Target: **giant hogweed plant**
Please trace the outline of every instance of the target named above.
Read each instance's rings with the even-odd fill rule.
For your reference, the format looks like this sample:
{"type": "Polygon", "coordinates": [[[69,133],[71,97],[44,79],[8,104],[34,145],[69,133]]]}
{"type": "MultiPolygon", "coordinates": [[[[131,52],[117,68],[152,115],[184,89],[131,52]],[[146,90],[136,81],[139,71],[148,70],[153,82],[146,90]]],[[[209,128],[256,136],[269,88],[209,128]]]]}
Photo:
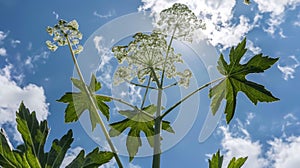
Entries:
{"type": "MultiPolygon", "coordinates": [[[[246,47],[246,38],[241,41],[236,47],[232,47],[229,54],[229,62],[225,61],[223,54],[220,55],[218,62],[217,69],[223,76],[200,87],[195,90],[181,99],[173,105],[169,107],[162,107],[162,94],[164,90],[177,85],[188,88],[192,72],[188,69],[179,72],[174,63],[184,63],[180,54],[175,52],[172,44],[174,39],[181,41],[192,42],[196,30],[205,28],[205,26],[186,5],[176,3],[171,7],[160,12],[159,18],[156,23],[156,29],[151,33],[137,33],[133,36],[133,40],[128,45],[114,46],[112,49],[113,54],[120,64],[115,73],[113,84],[118,85],[124,82],[141,87],[144,91],[144,95],[140,106],[133,105],[126,101],[109,95],[105,95],[101,94],[101,83],[92,74],[89,86],[84,80],[76,59],[76,54],[80,53],[84,48],[79,44],[82,36],[78,28],[78,23],[74,20],[70,22],[61,20],[53,27],[47,27],[48,33],[53,37],[53,41],[47,41],[46,43],[49,49],[54,51],[60,46],[68,46],[78,75],[80,79],[71,79],[74,86],[78,88],[79,92],[67,92],[57,101],[67,103],[67,107],[65,111],[65,123],[74,122],[78,120],[83,112],[88,111],[93,131],[97,124],[99,124],[115,158],[116,162],[119,167],[123,167],[111,138],[118,136],[126,130],[129,130],[126,141],[127,150],[129,155],[129,160],[132,161],[137,153],[142,144],[140,136],[144,133],[150,146],[153,148],[153,155],[152,168],[160,168],[161,148],[162,139],[161,134],[162,130],[173,133],[177,130],[173,130],[169,121],[164,120],[166,116],[171,114],[174,110],[192,96],[205,88],[209,88],[209,96],[211,99],[211,110],[214,115],[217,111],[222,101],[225,100],[226,104],[224,111],[228,125],[234,116],[237,100],[237,93],[241,90],[255,105],[259,102],[271,102],[279,100],[270,93],[264,86],[246,79],[247,75],[253,73],[262,73],[273,65],[279,58],[271,58],[262,54],[254,55],[247,63],[241,64],[241,60],[247,51],[246,47]],[[126,118],[123,120],[110,124],[110,130],[107,130],[98,111],[102,113],[109,122],[110,117],[109,106],[105,103],[113,100],[122,103],[128,106],[129,110],[122,110],[118,112],[126,118]],[[150,104],[146,105],[146,99],[147,95],[151,89],[157,90],[157,100],[156,104],[150,104]],[[180,79],[170,85],[166,85],[165,80],[176,79],[180,79]],[[136,83],[132,82],[135,78],[136,83]]],[[[222,157],[218,151],[209,162],[209,166],[213,168],[222,166],[222,157]]],[[[241,167],[248,158],[233,158],[227,167],[241,167]]]]}

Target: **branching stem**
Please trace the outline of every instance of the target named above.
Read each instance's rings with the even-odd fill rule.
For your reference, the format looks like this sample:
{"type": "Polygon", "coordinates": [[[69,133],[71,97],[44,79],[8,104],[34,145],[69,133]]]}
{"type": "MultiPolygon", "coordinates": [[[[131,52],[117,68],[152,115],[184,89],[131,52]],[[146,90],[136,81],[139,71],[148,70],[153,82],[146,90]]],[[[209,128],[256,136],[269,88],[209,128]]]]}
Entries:
{"type": "Polygon", "coordinates": [[[203,85],[183,98],[176,103],[171,107],[164,112],[165,113],[161,115],[161,120],[167,115],[175,108],[185,101],[196,93],[209,86],[212,84],[221,80],[225,78],[223,77],[221,78],[219,78],[203,85]]]}
{"type": "MultiPolygon", "coordinates": [[[[92,99],[92,95],[87,87],[86,83],[85,82],[79,66],[76,58],[71,44],[68,35],[65,35],[65,37],[67,40],[68,45],[70,50],[75,67],[80,79],[84,84],[84,90],[87,94],[94,110],[98,112],[96,104],[93,98],[92,99]]],[[[115,148],[107,130],[102,119],[98,113],[97,114],[97,119],[99,122],[101,128],[111,149],[114,154],[115,159],[119,168],[123,168],[123,166],[115,148]]]]}

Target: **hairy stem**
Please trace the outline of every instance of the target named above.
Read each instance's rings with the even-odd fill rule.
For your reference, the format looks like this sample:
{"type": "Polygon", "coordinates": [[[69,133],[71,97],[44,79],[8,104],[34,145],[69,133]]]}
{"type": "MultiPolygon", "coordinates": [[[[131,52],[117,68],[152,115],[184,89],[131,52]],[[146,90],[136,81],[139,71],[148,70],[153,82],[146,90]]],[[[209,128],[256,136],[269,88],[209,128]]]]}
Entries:
{"type": "MultiPolygon", "coordinates": [[[[161,109],[163,85],[164,80],[165,68],[167,60],[171,47],[174,37],[174,35],[176,31],[176,27],[175,26],[171,39],[167,48],[166,55],[163,66],[162,74],[160,82],[156,79],[157,81],[158,88],[157,107],[155,122],[154,129],[154,144],[153,157],[152,168],[160,168],[161,149],[161,121],[162,123],[161,116],[161,109]]],[[[153,68],[151,69],[156,78],[158,78],[156,77],[154,69],[153,68]]]]}
{"type": "Polygon", "coordinates": [[[154,144],[153,157],[152,168],[160,168],[161,149],[161,121],[162,121],[160,116],[161,114],[162,95],[162,90],[163,89],[159,88],[158,93],[157,102],[157,106],[156,117],[154,121],[155,121],[154,132],[154,144]]]}
{"type": "Polygon", "coordinates": [[[167,115],[175,108],[185,101],[196,93],[209,86],[214,83],[223,79],[225,78],[223,77],[221,78],[219,78],[203,85],[183,98],[176,103],[171,107],[164,112],[164,114],[162,114],[160,118],[161,118],[161,120],[167,115]]]}
{"type": "MultiPolygon", "coordinates": [[[[98,111],[98,109],[94,100],[92,97],[92,95],[87,87],[86,83],[85,82],[79,66],[76,58],[72,47],[68,36],[66,34],[65,38],[66,37],[68,44],[72,57],[75,67],[80,79],[84,84],[84,90],[87,94],[94,110],[97,111],[98,111]]],[[[98,113],[97,118],[97,119],[99,122],[101,128],[111,149],[114,154],[115,159],[119,168],[123,168],[123,166],[115,148],[107,130],[102,119],[98,113]]]]}

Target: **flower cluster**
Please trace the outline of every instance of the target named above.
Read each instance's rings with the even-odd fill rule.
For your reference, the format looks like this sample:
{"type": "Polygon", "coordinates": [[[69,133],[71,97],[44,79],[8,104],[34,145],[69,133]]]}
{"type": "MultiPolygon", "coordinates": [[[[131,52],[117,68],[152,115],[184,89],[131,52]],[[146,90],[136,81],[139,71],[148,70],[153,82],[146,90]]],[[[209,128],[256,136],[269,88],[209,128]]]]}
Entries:
{"type": "Polygon", "coordinates": [[[78,30],[79,26],[76,20],[71,20],[73,21],[68,22],[64,20],[59,20],[58,24],[57,24],[53,27],[48,26],[47,28],[47,32],[48,32],[50,36],[53,36],[53,42],[52,42],[48,40],[46,42],[48,48],[52,51],[54,51],[60,46],[68,45],[68,39],[70,42],[71,46],[75,46],[76,48],[74,51],[75,55],[76,54],[80,53],[83,49],[84,48],[80,45],[78,45],[80,40],[82,39],[82,33],[78,30]]]}
{"type": "Polygon", "coordinates": [[[201,20],[198,19],[195,15],[186,5],[178,3],[175,3],[173,6],[167,9],[163,10],[160,14],[158,18],[157,24],[156,26],[158,31],[160,31],[166,35],[172,36],[176,39],[192,42],[194,30],[202,28],[203,29],[205,28],[205,24],[203,24],[201,20]]]}
{"type": "Polygon", "coordinates": [[[177,72],[176,68],[175,63],[183,63],[183,60],[181,59],[181,55],[174,52],[174,48],[170,47],[169,49],[168,58],[165,57],[168,46],[166,40],[165,41],[166,36],[159,32],[155,31],[151,34],[138,33],[133,36],[134,40],[130,42],[128,46],[116,46],[112,48],[113,53],[118,60],[120,64],[125,62],[128,64],[125,66],[120,66],[117,70],[114,76],[114,84],[117,85],[125,81],[129,81],[136,77],[140,83],[144,83],[146,77],[150,76],[152,80],[160,78],[160,74],[163,70],[164,64],[165,61],[165,73],[167,78],[172,78],[178,76],[181,78],[179,84],[186,86],[188,85],[188,82],[184,82],[184,78],[189,82],[190,77],[187,73],[191,74],[190,70],[186,70],[182,73],[177,72]]]}

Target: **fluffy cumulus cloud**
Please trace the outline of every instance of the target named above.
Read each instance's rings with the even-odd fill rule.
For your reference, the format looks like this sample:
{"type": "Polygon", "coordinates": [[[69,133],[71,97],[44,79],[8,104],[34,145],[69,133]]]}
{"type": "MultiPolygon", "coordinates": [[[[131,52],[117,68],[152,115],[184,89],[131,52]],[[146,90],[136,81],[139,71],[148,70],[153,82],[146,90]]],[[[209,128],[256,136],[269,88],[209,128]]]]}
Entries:
{"type": "Polygon", "coordinates": [[[188,5],[191,10],[201,19],[203,20],[206,25],[206,29],[203,32],[205,37],[209,39],[213,46],[221,45],[225,49],[232,46],[237,44],[246,33],[253,29],[256,24],[258,20],[259,16],[255,17],[254,21],[251,22],[249,18],[242,15],[236,19],[238,20],[236,23],[232,21],[234,17],[233,16],[233,10],[236,4],[235,0],[220,1],[222,0],[215,1],[201,0],[172,0],[174,1],[164,0],[157,1],[151,0],[141,0],[145,4],[139,7],[139,10],[144,10],[151,9],[152,13],[155,14],[159,13],[162,10],[169,7],[174,3],[182,3],[188,5]]]}
{"type": "Polygon", "coordinates": [[[297,56],[289,56],[287,60],[286,61],[285,65],[280,65],[280,63],[277,64],[277,68],[282,72],[284,80],[293,79],[295,77],[294,74],[296,72],[296,68],[300,66],[300,63],[296,57],[297,56]]]}
{"type": "Polygon", "coordinates": [[[264,26],[260,25],[260,21],[262,20],[263,16],[268,17],[267,22],[267,26],[263,29],[267,32],[272,35],[279,29],[278,33],[281,37],[285,37],[283,33],[283,30],[279,27],[281,23],[283,23],[285,19],[284,17],[285,13],[288,9],[295,9],[300,2],[300,0],[283,0],[279,1],[265,0],[253,0],[252,7],[258,8],[258,9],[255,15],[251,16],[239,15],[241,16],[234,16],[234,8],[236,5],[236,0],[216,0],[212,1],[208,0],[142,0],[143,5],[139,7],[139,10],[146,10],[150,9],[153,14],[158,14],[162,10],[169,7],[174,3],[182,3],[188,5],[191,10],[201,19],[205,22],[207,28],[203,32],[206,38],[210,40],[211,44],[215,46],[220,45],[225,49],[232,46],[237,44],[247,33],[257,27],[264,26]]]}
{"type": "Polygon", "coordinates": [[[267,154],[268,155],[268,159],[273,161],[273,167],[276,168],[294,168],[299,167],[300,163],[299,155],[300,147],[300,137],[299,137],[292,136],[285,139],[276,138],[273,140],[268,142],[268,143],[271,147],[267,154]]]}
{"type": "MultiPolygon", "coordinates": [[[[251,134],[246,128],[249,123],[255,116],[250,113],[247,118],[245,124],[243,124],[239,120],[236,125],[226,126],[220,126],[220,132],[222,132],[223,136],[221,143],[223,150],[224,158],[224,162],[223,167],[227,166],[229,162],[232,157],[242,157],[249,156],[243,168],[268,168],[297,167],[300,163],[298,153],[300,150],[300,136],[288,136],[284,135],[280,137],[276,137],[272,139],[265,142],[255,141],[252,139],[251,134]]],[[[294,115],[290,113],[282,119],[286,121],[291,119],[299,121],[294,115]]],[[[289,126],[293,125],[289,122],[289,126]]],[[[298,121],[294,123],[299,123],[298,121]]]]}
{"type": "Polygon", "coordinates": [[[12,80],[11,71],[14,68],[11,64],[6,66],[2,69],[0,69],[0,108],[0,127],[7,125],[11,126],[11,130],[10,132],[14,134],[14,140],[20,142],[20,136],[16,130],[15,114],[22,100],[28,109],[29,108],[32,111],[36,111],[37,119],[40,121],[46,119],[49,114],[48,108],[49,104],[46,101],[46,97],[43,88],[34,84],[29,84],[23,87],[19,86],[16,82],[12,80]]]}
{"type": "Polygon", "coordinates": [[[113,57],[112,53],[109,48],[108,48],[103,44],[104,42],[104,38],[101,36],[95,36],[93,40],[94,44],[95,49],[96,48],[100,61],[100,63],[97,70],[98,71],[100,75],[97,76],[101,82],[105,84],[106,87],[111,89],[112,87],[112,76],[111,76],[113,68],[111,64],[111,60],[113,57]]]}
{"type": "MultiPolygon", "coordinates": [[[[285,21],[284,16],[285,18],[285,13],[287,9],[291,10],[296,9],[297,6],[300,5],[300,0],[282,0],[278,1],[268,0],[254,0],[254,2],[258,4],[258,9],[259,9],[261,13],[267,13],[271,16],[270,17],[268,20],[268,28],[265,29],[265,31],[273,35],[278,28],[280,29],[279,26],[285,21]]],[[[280,30],[279,33],[281,32],[283,30],[280,30]]],[[[284,37],[283,35],[280,36],[284,37]]]]}

